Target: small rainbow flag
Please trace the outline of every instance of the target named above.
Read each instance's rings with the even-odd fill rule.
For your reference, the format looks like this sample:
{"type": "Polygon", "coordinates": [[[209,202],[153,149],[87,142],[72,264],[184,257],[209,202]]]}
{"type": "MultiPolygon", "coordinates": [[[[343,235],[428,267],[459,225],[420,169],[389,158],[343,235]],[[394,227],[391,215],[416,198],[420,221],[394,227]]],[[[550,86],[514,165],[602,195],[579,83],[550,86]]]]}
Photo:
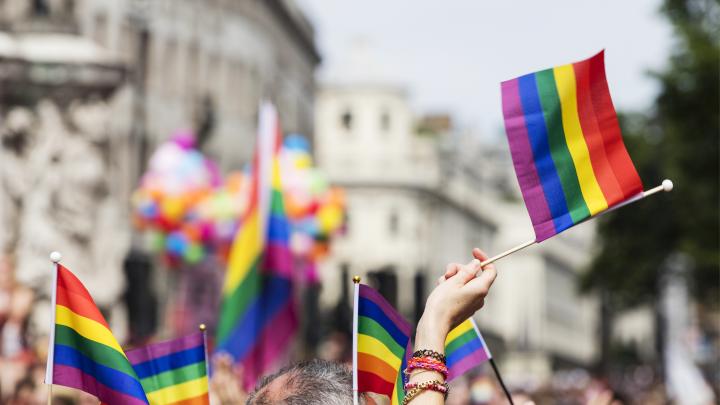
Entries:
{"type": "Polygon", "coordinates": [[[178,339],[154,344],[128,351],[127,356],[138,376],[151,405],[205,405],[209,404],[205,338],[203,332],[197,332],[178,339]]]}
{"type": "Polygon", "coordinates": [[[393,404],[400,403],[404,396],[402,374],[401,370],[405,362],[411,334],[411,326],[379,293],[370,287],[357,283],[355,287],[354,326],[353,388],[355,392],[370,392],[390,397],[393,404]]]}
{"type": "Polygon", "coordinates": [[[501,83],[503,112],[512,158],[522,193],[534,227],[537,243],[610,208],[641,195],[643,185],[624,144],[605,75],[604,52],[600,53],[586,60],[524,75],[501,83]]]}
{"type": "Polygon", "coordinates": [[[60,264],[56,264],[53,300],[55,308],[54,317],[54,327],[51,332],[46,375],[46,383],[61,385],[81,390],[95,396],[107,405],[129,405],[148,404],[148,400],[138,377],[122,349],[113,335],[106,321],[87,290],[74,274],[60,264]]]}
{"type": "Polygon", "coordinates": [[[253,166],[250,206],[234,239],[229,256],[217,333],[217,351],[228,353],[243,367],[243,386],[247,391],[254,386],[258,378],[267,373],[287,349],[298,327],[294,297],[292,256],[289,245],[290,225],[284,209],[278,156],[282,135],[277,111],[271,103],[264,103],[260,108],[257,143],[253,166]]]}
{"type": "Polygon", "coordinates": [[[469,318],[451,331],[448,335],[445,342],[445,353],[447,360],[448,372],[448,381],[460,376],[469,370],[486,362],[492,358],[492,356],[473,319],[469,318]]]}

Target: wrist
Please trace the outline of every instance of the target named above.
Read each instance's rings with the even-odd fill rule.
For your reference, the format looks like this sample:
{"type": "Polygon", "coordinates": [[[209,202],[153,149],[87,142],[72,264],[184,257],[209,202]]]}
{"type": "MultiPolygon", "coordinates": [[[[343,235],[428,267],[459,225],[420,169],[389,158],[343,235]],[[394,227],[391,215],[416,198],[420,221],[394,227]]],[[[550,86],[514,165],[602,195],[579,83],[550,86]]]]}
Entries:
{"type": "Polygon", "coordinates": [[[423,315],[418,323],[415,340],[415,350],[433,350],[444,355],[445,340],[449,331],[449,325],[442,321],[442,317],[427,313],[423,315]]]}

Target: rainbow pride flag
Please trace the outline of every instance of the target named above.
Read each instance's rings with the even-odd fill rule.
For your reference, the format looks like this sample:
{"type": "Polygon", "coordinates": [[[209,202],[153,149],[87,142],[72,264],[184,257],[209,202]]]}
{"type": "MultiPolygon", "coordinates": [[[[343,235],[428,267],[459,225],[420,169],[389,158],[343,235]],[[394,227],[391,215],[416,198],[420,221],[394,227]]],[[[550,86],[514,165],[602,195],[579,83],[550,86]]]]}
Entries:
{"type": "Polygon", "coordinates": [[[285,212],[281,187],[278,154],[281,143],[281,130],[277,112],[273,104],[265,103],[260,108],[257,145],[253,166],[250,206],[235,237],[230,253],[224,286],[217,335],[217,351],[228,353],[243,367],[245,389],[251,389],[259,377],[267,373],[287,349],[298,325],[295,307],[292,277],[292,258],[289,246],[290,226],[285,212]]]}
{"type": "Polygon", "coordinates": [[[206,351],[204,332],[198,332],[178,339],[154,344],[128,351],[127,356],[138,376],[151,405],[209,405],[206,351]]]}
{"type": "Polygon", "coordinates": [[[54,317],[54,327],[51,333],[46,374],[46,383],[61,385],[81,390],[95,396],[107,405],[128,405],[149,404],[138,376],[112,333],[106,321],[87,290],[74,274],[60,264],[56,264],[53,298],[55,308],[54,317]]]}
{"type": "Polygon", "coordinates": [[[406,359],[411,333],[411,326],[379,293],[370,287],[357,283],[355,289],[354,324],[353,389],[357,392],[369,392],[387,396],[391,399],[392,404],[400,404],[404,395],[402,373],[406,359]]]}
{"type": "Polygon", "coordinates": [[[637,197],[643,190],[642,182],[625,147],[605,76],[604,53],[600,53],[586,60],[540,71],[506,81],[501,84],[503,114],[513,162],[523,196],[535,230],[536,241],[540,242],[612,207],[637,197]]]}
{"type": "Polygon", "coordinates": [[[445,354],[447,359],[448,373],[448,381],[460,376],[469,370],[486,362],[492,358],[492,356],[473,319],[469,318],[451,331],[448,335],[445,342],[445,354]]]}

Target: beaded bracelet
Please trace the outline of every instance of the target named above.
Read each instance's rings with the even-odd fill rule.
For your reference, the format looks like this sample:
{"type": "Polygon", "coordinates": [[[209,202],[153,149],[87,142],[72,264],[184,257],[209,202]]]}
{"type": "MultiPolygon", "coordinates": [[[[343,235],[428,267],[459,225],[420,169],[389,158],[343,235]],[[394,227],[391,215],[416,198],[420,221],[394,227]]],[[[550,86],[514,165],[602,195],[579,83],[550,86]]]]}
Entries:
{"type": "Polygon", "coordinates": [[[408,362],[407,366],[404,372],[407,375],[411,374],[414,370],[419,369],[438,372],[446,379],[448,375],[448,370],[447,366],[443,363],[433,358],[426,357],[424,358],[411,358],[408,362]]]}
{"type": "Polygon", "coordinates": [[[404,385],[405,391],[409,391],[416,388],[428,389],[439,392],[445,394],[449,393],[449,384],[445,382],[442,382],[438,380],[433,380],[420,383],[408,383],[404,385]]]}
{"type": "Polygon", "coordinates": [[[449,388],[446,383],[441,383],[436,380],[432,381],[427,381],[422,383],[416,384],[410,384],[414,387],[407,391],[403,400],[402,405],[406,405],[410,403],[413,399],[425,391],[430,390],[438,392],[443,394],[446,400],[449,392],[449,388]]]}
{"type": "Polygon", "coordinates": [[[415,358],[426,357],[430,357],[442,362],[446,364],[446,356],[443,354],[432,350],[426,349],[421,349],[423,350],[418,350],[413,353],[412,357],[415,358]]]}

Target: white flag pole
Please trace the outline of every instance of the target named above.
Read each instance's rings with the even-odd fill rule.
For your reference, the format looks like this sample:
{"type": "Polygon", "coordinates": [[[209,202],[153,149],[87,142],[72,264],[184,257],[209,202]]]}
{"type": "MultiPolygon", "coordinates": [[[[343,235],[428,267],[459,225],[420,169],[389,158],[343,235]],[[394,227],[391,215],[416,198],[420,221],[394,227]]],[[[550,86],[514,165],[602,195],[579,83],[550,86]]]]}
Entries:
{"type": "Polygon", "coordinates": [[[53,263],[52,268],[51,302],[51,317],[49,339],[46,366],[46,373],[45,382],[48,386],[48,396],[47,401],[48,405],[52,404],[52,390],[53,378],[54,356],[55,331],[56,315],[56,297],[57,289],[58,267],[62,257],[60,253],[55,251],[50,254],[50,259],[53,263]]]}
{"type": "Polygon", "coordinates": [[[359,293],[359,284],[361,279],[358,275],[353,278],[354,287],[353,302],[353,314],[352,337],[353,352],[352,357],[353,379],[352,383],[353,395],[353,405],[359,405],[358,382],[358,362],[357,358],[358,348],[358,315],[359,293]]]}
{"type": "MultiPolygon", "coordinates": [[[[666,178],[660,185],[641,193],[615,206],[600,213],[599,215],[602,215],[638,201],[661,191],[669,192],[673,190],[674,186],[672,181],[666,178]]],[[[516,252],[524,249],[536,243],[537,242],[533,239],[507,250],[480,263],[480,267],[483,267],[516,252]]],[[[589,219],[594,217],[590,217],[589,219]]]]}

